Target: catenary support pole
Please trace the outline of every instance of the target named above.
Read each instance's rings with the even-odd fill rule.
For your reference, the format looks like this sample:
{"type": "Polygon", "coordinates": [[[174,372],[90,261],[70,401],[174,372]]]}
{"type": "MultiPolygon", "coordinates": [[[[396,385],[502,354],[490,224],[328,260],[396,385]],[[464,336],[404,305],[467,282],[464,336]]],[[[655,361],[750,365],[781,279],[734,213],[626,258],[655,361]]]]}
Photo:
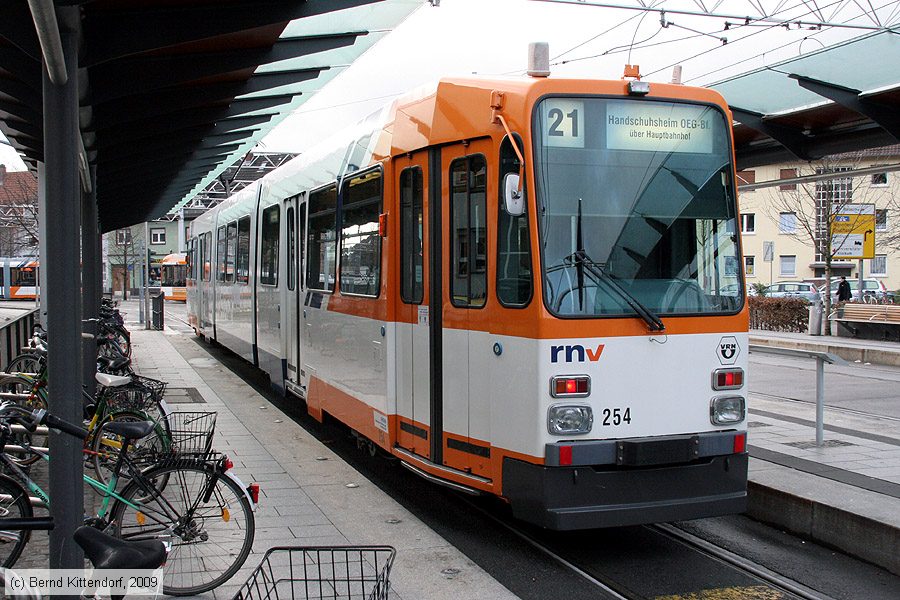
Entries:
{"type": "MultiPolygon", "coordinates": [[[[46,219],[45,235],[40,241],[49,262],[40,266],[46,271],[47,288],[44,294],[49,338],[48,367],[52,380],[48,389],[52,414],[74,423],[80,423],[82,417],[81,384],[82,376],[80,226],[81,193],[77,163],[78,109],[77,66],[79,11],[78,7],[58,7],[57,11],[67,79],[64,85],[55,85],[43,68],[44,150],[46,187],[40,214],[46,219]]],[[[49,466],[49,489],[52,500],[51,515],[54,520],[54,529],[50,531],[50,568],[83,568],[82,553],[73,538],[74,531],[83,522],[82,441],[55,431],[49,435],[54,458],[49,466]]]]}
{"type": "MultiPolygon", "coordinates": [[[[99,288],[96,284],[100,275],[101,263],[97,242],[99,234],[96,199],[96,169],[91,167],[91,193],[83,195],[81,218],[82,276],[82,314],[84,319],[98,319],[100,301],[99,288]]],[[[93,339],[83,339],[82,374],[82,383],[92,396],[96,388],[95,380],[97,345],[93,339]]],[[[83,331],[95,336],[99,328],[96,322],[89,321],[84,324],[83,331]]]]}
{"type": "Polygon", "coordinates": [[[816,446],[822,446],[824,442],[824,393],[825,383],[824,376],[825,360],[821,357],[816,357],[816,446]]]}

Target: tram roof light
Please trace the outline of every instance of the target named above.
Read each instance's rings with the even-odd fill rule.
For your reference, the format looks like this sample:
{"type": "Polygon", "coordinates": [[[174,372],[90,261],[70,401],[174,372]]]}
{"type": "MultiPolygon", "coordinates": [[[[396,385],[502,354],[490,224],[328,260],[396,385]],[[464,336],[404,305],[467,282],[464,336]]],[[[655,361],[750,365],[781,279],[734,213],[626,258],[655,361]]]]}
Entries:
{"type": "Polygon", "coordinates": [[[628,82],[628,92],[630,95],[643,96],[649,94],[650,90],[650,83],[645,81],[634,80],[628,82]]]}

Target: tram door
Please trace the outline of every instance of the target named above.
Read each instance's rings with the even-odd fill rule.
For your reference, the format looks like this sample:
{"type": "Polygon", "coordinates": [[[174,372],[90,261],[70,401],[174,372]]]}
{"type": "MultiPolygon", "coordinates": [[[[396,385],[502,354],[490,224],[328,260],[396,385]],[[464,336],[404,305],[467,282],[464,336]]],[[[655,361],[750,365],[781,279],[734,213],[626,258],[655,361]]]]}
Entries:
{"type": "Polygon", "coordinates": [[[431,419],[431,383],[429,288],[428,173],[428,152],[421,152],[410,156],[399,157],[394,163],[395,182],[394,187],[399,198],[400,248],[399,274],[400,288],[396,336],[397,362],[397,392],[399,421],[398,445],[423,457],[431,458],[431,438],[433,431],[431,419]]]}
{"type": "Polygon", "coordinates": [[[303,229],[305,206],[303,194],[285,200],[285,247],[286,283],[282,300],[283,327],[282,348],[287,364],[287,381],[297,386],[300,386],[299,305],[299,299],[303,286],[301,274],[303,239],[303,229]]]}
{"type": "Polygon", "coordinates": [[[485,311],[488,287],[488,205],[488,186],[489,181],[488,160],[491,150],[489,140],[477,140],[442,149],[442,266],[443,302],[441,335],[442,407],[444,441],[442,464],[490,478],[490,437],[489,368],[492,363],[490,325],[485,311]]]}

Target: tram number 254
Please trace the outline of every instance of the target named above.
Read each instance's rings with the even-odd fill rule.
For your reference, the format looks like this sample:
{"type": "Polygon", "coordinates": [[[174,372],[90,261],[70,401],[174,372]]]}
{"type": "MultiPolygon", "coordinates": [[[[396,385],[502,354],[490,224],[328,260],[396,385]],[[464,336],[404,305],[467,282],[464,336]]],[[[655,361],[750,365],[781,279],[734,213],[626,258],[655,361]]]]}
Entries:
{"type": "Polygon", "coordinates": [[[623,408],[604,408],[602,412],[602,426],[617,426],[623,423],[630,424],[631,422],[630,407],[623,408]]]}

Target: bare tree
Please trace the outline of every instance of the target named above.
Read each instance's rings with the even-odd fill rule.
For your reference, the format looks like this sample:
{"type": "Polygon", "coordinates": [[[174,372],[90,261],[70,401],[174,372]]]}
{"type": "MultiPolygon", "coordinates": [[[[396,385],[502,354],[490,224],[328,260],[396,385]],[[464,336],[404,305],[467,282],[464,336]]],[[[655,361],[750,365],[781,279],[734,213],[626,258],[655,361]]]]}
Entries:
{"type": "MultiPolygon", "coordinates": [[[[845,213],[847,206],[853,203],[873,203],[884,204],[884,199],[880,197],[880,190],[860,185],[864,178],[841,175],[842,172],[857,169],[863,157],[861,152],[829,157],[808,164],[798,169],[797,176],[834,174],[833,176],[813,183],[781,186],[775,195],[774,200],[768,207],[770,217],[778,223],[781,232],[796,231],[805,244],[813,248],[816,254],[815,261],[824,264],[825,283],[824,306],[826,316],[831,313],[831,296],[830,292],[834,258],[850,234],[831,236],[831,226],[836,215],[845,213]]],[[[825,335],[831,335],[830,321],[825,319],[825,335]]],[[[850,219],[861,219],[863,215],[853,215],[850,219]]]]}
{"type": "Polygon", "coordinates": [[[39,237],[38,218],[37,179],[30,171],[5,173],[5,168],[0,164],[0,256],[36,255],[39,237]]]}
{"type": "Polygon", "coordinates": [[[142,227],[120,229],[110,234],[107,255],[107,259],[113,270],[117,267],[123,268],[124,275],[123,286],[123,299],[127,301],[128,291],[135,276],[143,267],[143,254],[146,250],[142,227]]]}

